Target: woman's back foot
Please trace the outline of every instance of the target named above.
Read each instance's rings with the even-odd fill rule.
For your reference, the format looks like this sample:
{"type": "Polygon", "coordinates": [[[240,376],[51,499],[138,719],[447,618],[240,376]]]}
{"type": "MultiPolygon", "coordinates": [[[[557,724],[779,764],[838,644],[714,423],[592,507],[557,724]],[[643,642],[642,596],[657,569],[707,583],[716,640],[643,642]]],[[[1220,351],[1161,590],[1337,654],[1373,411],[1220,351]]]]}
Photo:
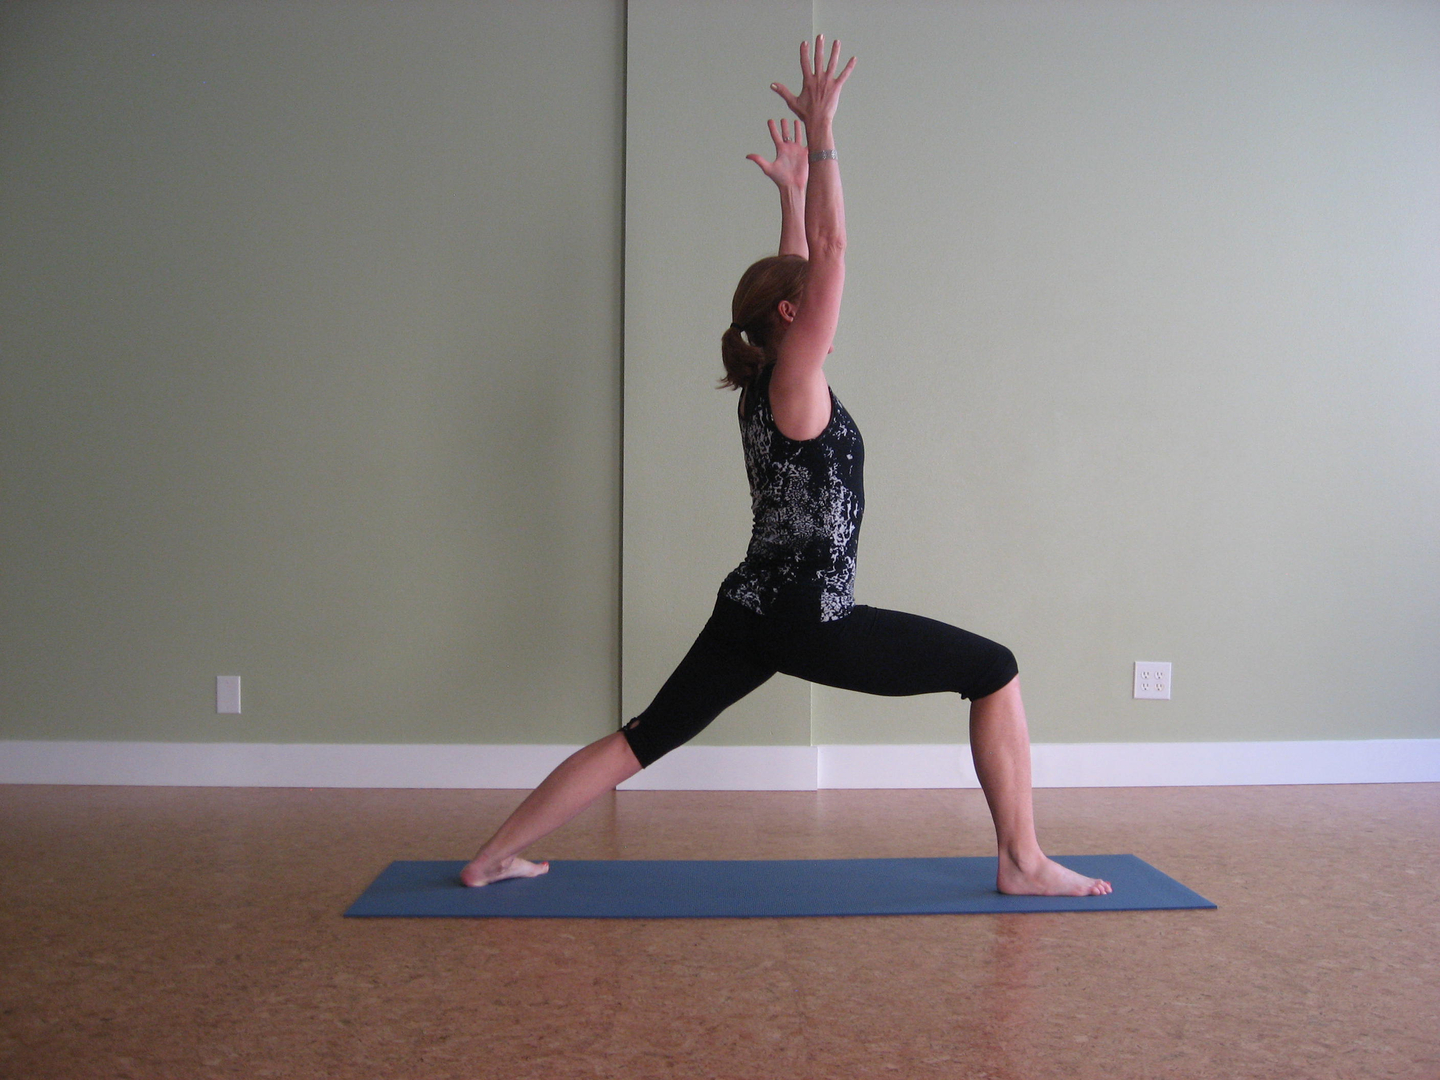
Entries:
{"type": "Polygon", "coordinates": [[[536,863],[513,856],[495,865],[487,866],[478,858],[467,865],[461,872],[461,880],[467,887],[478,887],[497,881],[511,878],[534,877],[544,874],[549,871],[549,862],[536,863]]]}
{"type": "Polygon", "coordinates": [[[1000,892],[1009,895],[1070,896],[1097,896],[1110,894],[1113,890],[1110,883],[1102,879],[1086,877],[1059,864],[1041,854],[1018,860],[1002,852],[999,857],[997,876],[997,887],[1000,892]]]}

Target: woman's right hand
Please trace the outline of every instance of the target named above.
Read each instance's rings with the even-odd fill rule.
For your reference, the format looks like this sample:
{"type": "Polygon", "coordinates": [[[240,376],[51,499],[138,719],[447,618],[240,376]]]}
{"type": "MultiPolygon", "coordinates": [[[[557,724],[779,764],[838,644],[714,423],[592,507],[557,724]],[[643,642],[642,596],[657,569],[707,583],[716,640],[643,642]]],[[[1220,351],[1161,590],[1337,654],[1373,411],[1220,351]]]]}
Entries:
{"type": "Polygon", "coordinates": [[[802,139],[800,121],[782,120],[777,123],[774,119],[768,121],[769,131],[775,146],[775,160],[771,163],[758,154],[747,155],[747,159],[752,161],[782,190],[804,191],[808,177],[808,154],[802,139]]]}
{"type": "Polygon", "coordinates": [[[810,127],[826,126],[833,117],[838,105],[841,89],[857,62],[853,56],[845,67],[836,75],[840,51],[840,42],[835,40],[823,71],[820,67],[824,46],[824,35],[817,35],[813,64],[810,54],[809,41],[801,42],[800,51],[803,85],[798,97],[790,92],[783,84],[774,83],[771,88],[780,95],[790,109],[810,127]]]}

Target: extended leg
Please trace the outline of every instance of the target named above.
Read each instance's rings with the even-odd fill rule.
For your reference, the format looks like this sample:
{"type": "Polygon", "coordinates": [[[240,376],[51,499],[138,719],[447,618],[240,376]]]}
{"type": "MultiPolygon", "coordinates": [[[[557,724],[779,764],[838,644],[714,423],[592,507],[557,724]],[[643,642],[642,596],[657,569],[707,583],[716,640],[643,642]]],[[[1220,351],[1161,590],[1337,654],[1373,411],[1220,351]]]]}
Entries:
{"type": "Polygon", "coordinates": [[[484,845],[462,872],[462,881],[469,886],[480,886],[502,878],[536,876],[548,870],[548,863],[535,864],[516,857],[520,851],[570,821],[602,794],[639,772],[641,767],[623,734],[617,731],[581,749],[562,762],[519,806],[484,845]]]}
{"type": "Polygon", "coordinates": [[[462,871],[464,884],[478,886],[503,878],[540,875],[549,866],[517,858],[525,848],[570,821],[597,798],[698,733],[722,711],[771,677],[775,669],[756,662],[736,643],[735,620],[746,616],[742,609],[731,610],[718,605],[715,613],[647,710],[627,724],[627,731],[614,733],[582,749],[561,763],[522,803],[462,871]]]}
{"type": "Polygon", "coordinates": [[[1000,690],[972,702],[970,714],[970,739],[974,765],[996,826],[998,854],[997,888],[1003,893],[1021,895],[1104,895],[1113,891],[1109,882],[1085,877],[1054,862],[1043,854],[1035,834],[1032,798],[1030,746],[1018,675],[1000,690]]]}

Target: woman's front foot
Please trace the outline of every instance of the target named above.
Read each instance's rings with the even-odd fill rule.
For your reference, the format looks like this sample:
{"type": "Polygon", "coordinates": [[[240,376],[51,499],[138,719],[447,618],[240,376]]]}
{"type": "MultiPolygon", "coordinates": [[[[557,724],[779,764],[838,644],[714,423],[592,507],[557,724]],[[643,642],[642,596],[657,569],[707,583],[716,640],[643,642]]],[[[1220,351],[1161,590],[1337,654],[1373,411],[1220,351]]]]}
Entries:
{"type": "Polygon", "coordinates": [[[1066,896],[1098,896],[1110,894],[1113,890],[1111,883],[1102,879],[1086,877],[1055,862],[1037,851],[1018,858],[1003,851],[998,854],[997,887],[1001,893],[1009,895],[1066,896]]]}

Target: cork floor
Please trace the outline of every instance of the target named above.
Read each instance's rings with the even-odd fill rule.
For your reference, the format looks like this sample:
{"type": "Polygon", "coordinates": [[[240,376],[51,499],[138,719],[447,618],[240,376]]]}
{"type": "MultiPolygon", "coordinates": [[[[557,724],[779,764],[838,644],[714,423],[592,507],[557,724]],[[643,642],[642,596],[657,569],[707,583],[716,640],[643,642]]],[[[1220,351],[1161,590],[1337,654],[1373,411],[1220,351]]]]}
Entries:
{"type": "MultiPolygon", "coordinates": [[[[19,1078],[562,1078],[937,1077],[994,1078],[1440,1078],[1440,784],[1312,787],[1066,790],[1036,792],[1042,842],[1054,853],[1134,852],[1218,903],[1219,911],[700,921],[343,920],[341,911],[392,858],[463,858],[518,799],[518,792],[343,790],[0,787],[0,1076],[19,1078]]],[[[856,857],[990,853],[990,826],[978,791],[830,791],[817,793],[625,793],[605,799],[535,851],[541,857],[856,857]]]]}

